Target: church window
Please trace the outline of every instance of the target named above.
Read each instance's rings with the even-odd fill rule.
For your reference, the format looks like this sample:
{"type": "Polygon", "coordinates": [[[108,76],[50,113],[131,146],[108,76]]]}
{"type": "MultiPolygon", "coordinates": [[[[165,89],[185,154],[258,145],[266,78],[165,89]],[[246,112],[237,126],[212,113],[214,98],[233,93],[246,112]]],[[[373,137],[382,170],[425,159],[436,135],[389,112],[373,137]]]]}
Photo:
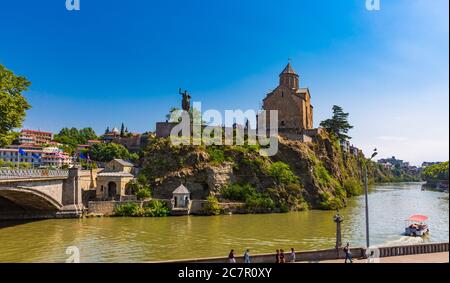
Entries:
{"type": "Polygon", "coordinates": [[[282,92],[281,95],[281,97],[284,97],[284,92],[282,92]]]}

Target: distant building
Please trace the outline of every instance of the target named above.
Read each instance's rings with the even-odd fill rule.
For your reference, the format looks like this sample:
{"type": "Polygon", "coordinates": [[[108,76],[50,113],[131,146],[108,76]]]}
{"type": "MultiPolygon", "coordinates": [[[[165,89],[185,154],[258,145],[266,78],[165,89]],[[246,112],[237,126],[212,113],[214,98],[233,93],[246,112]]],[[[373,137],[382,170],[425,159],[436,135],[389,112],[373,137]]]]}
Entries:
{"type": "Polygon", "coordinates": [[[392,158],[380,159],[379,158],[378,163],[381,164],[390,163],[392,166],[397,167],[397,166],[402,167],[403,163],[404,163],[403,160],[399,160],[395,158],[395,156],[390,157],[392,158]]]}
{"type": "Polygon", "coordinates": [[[130,133],[126,135],[128,136],[122,137],[116,137],[111,140],[111,142],[123,145],[128,150],[131,152],[139,152],[141,148],[145,145],[148,140],[148,135],[146,134],[130,133]]]}
{"type": "Polygon", "coordinates": [[[52,140],[53,136],[54,135],[50,132],[46,132],[37,130],[34,130],[22,129],[19,136],[19,144],[30,144],[39,145],[50,144],[52,140]]]}
{"type": "Polygon", "coordinates": [[[126,184],[135,178],[132,172],[134,165],[131,163],[121,159],[115,159],[107,163],[104,170],[97,174],[96,181],[97,185],[96,192],[96,198],[99,200],[118,200],[122,199],[127,196],[131,197],[134,193],[126,190],[126,184]]]}
{"type": "Polygon", "coordinates": [[[58,148],[54,147],[40,148],[31,147],[33,148],[26,148],[19,147],[15,148],[0,148],[0,159],[4,162],[10,162],[15,163],[19,162],[24,163],[30,163],[34,167],[54,167],[59,168],[65,165],[69,167],[72,163],[72,158],[58,148]]]}
{"type": "Polygon", "coordinates": [[[102,140],[108,142],[109,142],[116,138],[120,137],[120,132],[115,126],[111,131],[107,131],[102,137],[102,140]]]}

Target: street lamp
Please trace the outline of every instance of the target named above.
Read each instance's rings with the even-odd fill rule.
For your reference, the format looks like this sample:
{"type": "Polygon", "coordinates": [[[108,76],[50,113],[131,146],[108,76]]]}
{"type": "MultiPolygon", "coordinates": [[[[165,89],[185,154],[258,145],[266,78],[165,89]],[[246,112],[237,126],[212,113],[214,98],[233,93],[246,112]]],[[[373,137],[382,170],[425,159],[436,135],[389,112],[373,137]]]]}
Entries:
{"type": "Polygon", "coordinates": [[[364,167],[364,177],[365,197],[365,207],[366,227],[366,245],[368,249],[370,246],[369,227],[369,215],[368,196],[368,178],[367,174],[368,168],[367,170],[368,162],[370,162],[377,154],[377,149],[375,148],[371,156],[367,161],[367,162],[364,167]]]}

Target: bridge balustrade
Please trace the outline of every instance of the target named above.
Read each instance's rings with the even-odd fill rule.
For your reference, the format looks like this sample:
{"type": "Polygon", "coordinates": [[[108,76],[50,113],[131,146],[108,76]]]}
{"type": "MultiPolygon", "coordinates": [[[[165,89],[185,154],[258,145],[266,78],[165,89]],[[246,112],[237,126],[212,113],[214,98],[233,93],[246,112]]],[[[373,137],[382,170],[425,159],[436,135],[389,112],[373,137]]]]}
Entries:
{"type": "Polygon", "coordinates": [[[68,177],[68,170],[63,170],[43,169],[0,169],[0,180],[17,179],[35,178],[54,177],[68,177]]]}

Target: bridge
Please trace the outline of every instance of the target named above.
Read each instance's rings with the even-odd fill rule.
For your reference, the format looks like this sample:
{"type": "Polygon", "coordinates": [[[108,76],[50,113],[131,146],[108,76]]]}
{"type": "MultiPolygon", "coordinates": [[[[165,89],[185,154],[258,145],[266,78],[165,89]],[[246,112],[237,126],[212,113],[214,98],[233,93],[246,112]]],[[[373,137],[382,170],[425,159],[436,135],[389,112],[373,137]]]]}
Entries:
{"type": "Polygon", "coordinates": [[[70,170],[22,169],[0,169],[0,219],[18,219],[51,218],[77,217],[81,216],[83,209],[81,183],[81,178],[86,175],[86,172],[75,168],[70,170]]]}

